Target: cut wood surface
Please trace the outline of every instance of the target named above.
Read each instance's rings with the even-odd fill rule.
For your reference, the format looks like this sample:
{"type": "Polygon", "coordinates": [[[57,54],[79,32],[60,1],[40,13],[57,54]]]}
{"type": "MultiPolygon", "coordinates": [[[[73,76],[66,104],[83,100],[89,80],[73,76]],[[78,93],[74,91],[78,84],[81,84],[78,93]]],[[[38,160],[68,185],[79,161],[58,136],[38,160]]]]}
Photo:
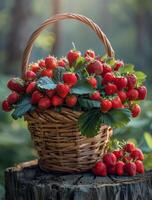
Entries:
{"type": "Polygon", "coordinates": [[[91,173],[68,174],[58,173],[47,173],[43,171],[38,167],[37,160],[23,163],[10,168],[6,169],[5,173],[6,195],[6,200],[152,200],[152,171],[148,171],[143,175],[137,175],[133,177],[124,176],[120,177],[116,176],[111,176],[103,177],[95,176],[91,173]]]}

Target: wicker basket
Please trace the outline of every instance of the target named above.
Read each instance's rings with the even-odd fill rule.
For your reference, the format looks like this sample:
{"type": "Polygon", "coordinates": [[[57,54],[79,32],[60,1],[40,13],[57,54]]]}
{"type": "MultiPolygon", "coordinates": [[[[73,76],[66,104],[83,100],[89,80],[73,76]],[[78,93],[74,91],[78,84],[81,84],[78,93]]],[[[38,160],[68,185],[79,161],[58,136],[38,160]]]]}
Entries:
{"type": "MultiPolygon", "coordinates": [[[[36,111],[29,113],[25,115],[25,119],[28,124],[28,128],[31,133],[32,139],[39,156],[39,165],[43,170],[48,171],[73,172],[80,172],[90,170],[93,166],[97,160],[101,159],[101,157],[106,151],[107,144],[112,133],[112,129],[105,125],[101,125],[99,133],[95,137],[91,138],[87,138],[81,135],[80,131],[78,129],[78,118],[82,113],[65,108],[64,107],[60,113],[54,111],[54,110],[41,111],[36,111]]],[[[30,54],[35,40],[44,29],[49,25],[60,20],[69,19],[74,19],[78,20],[92,28],[96,33],[104,45],[106,52],[108,56],[112,57],[114,56],[114,52],[109,41],[106,36],[96,24],[91,20],[82,15],[67,13],[56,15],[42,23],[40,27],[32,34],[28,42],[23,54],[22,67],[22,74],[24,74],[28,65],[29,59],[30,54]]]]}

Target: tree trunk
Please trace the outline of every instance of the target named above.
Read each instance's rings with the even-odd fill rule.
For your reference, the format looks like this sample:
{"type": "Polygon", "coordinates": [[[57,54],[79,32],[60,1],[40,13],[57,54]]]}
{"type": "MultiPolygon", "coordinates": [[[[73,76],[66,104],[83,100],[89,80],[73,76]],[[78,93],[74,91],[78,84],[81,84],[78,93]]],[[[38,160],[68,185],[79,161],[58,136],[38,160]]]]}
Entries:
{"type": "Polygon", "coordinates": [[[9,35],[8,33],[8,37],[6,49],[7,54],[6,57],[6,62],[5,73],[13,75],[17,75],[19,73],[20,67],[20,62],[24,44],[25,44],[25,40],[27,39],[27,35],[28,29],[27,30],[29,19],[30,21],[32,10],[31,12],[32,5],[32,1],[30,0],[14,0],[14,4],[11,13],[11,21],[10,26],[11,24],[9,35]]]}
{"type": "Polygon", "coordinates": [[[5,173],[6,195],[6,200],[140,200],[152,200],[152,171],[147,172],[143,175],[137,175],[133,177],[122,176],[120,177],[116,176],[112,176],[102,177],[95,176],[91,173],[70,174],[52,173],[47,173],[40,170],[37,164],[37,161],[33,161],[24,163],[11,168],[7,169],[5,173]]]}

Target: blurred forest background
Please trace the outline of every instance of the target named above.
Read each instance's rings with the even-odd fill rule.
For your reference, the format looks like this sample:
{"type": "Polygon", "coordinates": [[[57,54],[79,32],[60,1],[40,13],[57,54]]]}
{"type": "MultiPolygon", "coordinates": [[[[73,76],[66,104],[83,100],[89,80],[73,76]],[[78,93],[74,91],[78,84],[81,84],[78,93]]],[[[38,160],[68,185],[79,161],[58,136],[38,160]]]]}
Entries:
{"type": "MultiPolygon", "coordinates": [[[[82,0],[73,1],[63,0],[6,0],[0,2],[0,102],[6,97],[9,92],[6,87],[7,81],[10,77],[20,75],[20,66],[22,54],[24,48],[27,40],[31,34],[41,22],[56,13],[63,12],[74,12],[82,14],[94,20],[103,30],[109,38],[118,58],[122,59],[126,62],[135,64],[137,69],[143,70],[148,74],[147,85],[149,92],[149,96],[145,102],[141,105],[143,111],[141,116],[137,119],[132,121],[126,128],[115,131],[114,138],[125,139],[134,141],[145,153],[145,165],[147,170],[152,167],[152,102],[150,98],[152,89],[151,87],[152,73],[152,4],[152,0],[96,0],[92,1],[82,0]]],[[[104,54],[102,45],[94,33],[81,23],[70,20],[58,23],[43,32],[36,42],[31,57],[31,61],[47,56],[49,53],[59,57],[66,55],[66,53],[72,46],[73,41],[77,48],[83,52],[88,48],[92,48],[99,54],[104,54]]],[[[22,119],[18,121],[13,121],[8,114],[4,113],[0,109],[0,199],[3,199],[4,189],[4,169],[17,163],[35,158],[36,154],[32,146],[29,133],[26,128],[26,124],[22,119]]]]}

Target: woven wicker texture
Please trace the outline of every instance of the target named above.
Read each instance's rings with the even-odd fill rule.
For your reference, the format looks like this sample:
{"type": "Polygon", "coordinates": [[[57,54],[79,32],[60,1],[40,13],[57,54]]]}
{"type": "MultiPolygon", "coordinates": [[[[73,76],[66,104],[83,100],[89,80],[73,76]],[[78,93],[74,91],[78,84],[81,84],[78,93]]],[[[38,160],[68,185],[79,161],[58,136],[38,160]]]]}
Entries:
{"type": "MultiPolygon", "coordinates": [[[[29,130],[30,132],[39,156],[39,164],[42,169],[48,171],[52,170],[54,171],[71,172],[75,172],[86,171],[92,168],[92,167],[101,157],[106,151],[107,144],[112,133],[112,129],[105,125],[101,126],[100,130],[97,136],[91,138],[87,138],[81,135],[78,129],[78,119],[82,112],[77,112],[70,109],[63,108],[61,113],[59,113],[52,110],[51,109],[43,112],[34,112],[28,113],[25,117],[26,122],[27,120],[29,130]]],[[[100,27],[91,20],[84,16],[78,14],[66,13],[58,14],[47,20],[40,25],[40,27],[35,30],[29,39],[26,46],[23,54],[22,63],[22,76],[24,79],[24,74],[27,68],[27,67],[34,42],[41,32],[51,24],[61,20],[68,19],[74,19],[79,21],[87,25],[94,30],[97,35],[104,45],[107,55],[114,58],[114,52],[109,41],[106,36],[101,30],[100,27]]]]}

